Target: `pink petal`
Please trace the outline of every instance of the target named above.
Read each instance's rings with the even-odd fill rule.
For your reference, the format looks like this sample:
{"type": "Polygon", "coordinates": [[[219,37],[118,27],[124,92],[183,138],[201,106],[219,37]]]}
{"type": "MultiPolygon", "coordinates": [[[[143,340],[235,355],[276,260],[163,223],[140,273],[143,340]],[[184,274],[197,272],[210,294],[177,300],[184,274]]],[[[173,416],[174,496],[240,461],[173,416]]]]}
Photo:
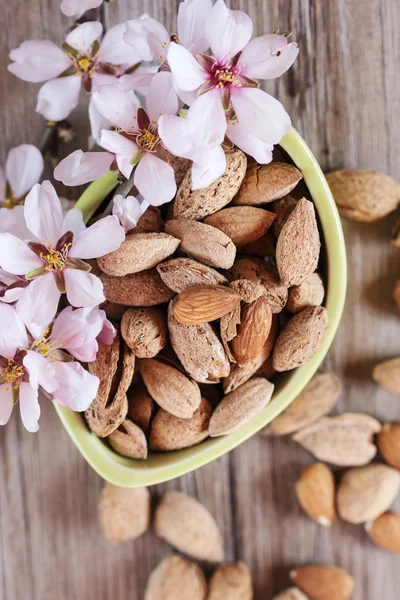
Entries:
{"type": "Polygon", "coordinates": [[[93,96],[90,97],[88,112],[91,130],[91,136],[95,142],[99,145],[100,143],[101,130],[110,128],[114,125],[100,113],[97,108],[93,100],[93,96]]]}
{"type": "Polygon", "coordinates": [[[0,266],[7,272],[17,275],[24,275],[43,265],[43,263],[39,257],[33,252],[29,248],[26,243],[10,233],[0,233],[0,266]]]}
{"type": "Polygon", "coordinates": [[[93,100],[96,107],[100,114],[113,124],[118,126],[123,131],[128,132],[135,129],[137,126],[136,116],[137,112],[137,106],[134,106],[129,96],[123,92],[121,88],[117,85],[106,85],[100,87],[99,91],[93,94],[93,100]]]}
{"type": "Polygon", "coordinates": [[[137,189],[150,204],[154,206],[158,206],[163,204],[172,200],[175,195],[177,190],[173,168],[168,164],[154,155],[147,152],[136,168],[134,179],[134,183],[137,189]]]}
{"type": "Polygon", "coordinates": [[[8,155],[6,165],[6,177],[14,193],[15,198],[19,199],[24,197],[39,180],[43,172],[44,166],[44,161],[41,153],[38,148],[30,144],[24,144],[11,149],[8,155]]]}
{"type": "Polygon", "coordinates": [[[25,289],[25,287],[16,287],[14,288],[8,289],[4,291],[4,295],[1,297],[1,301],[5,303],[9,303],[12,304],[19,300],[23,293],[25,289]]]}
{"type": "Polygon", "coordinates": [[[26,382],[22,382],[19,389],[19,402],[21,418],[24,426],[28,431],[33,433],[38,431],[39,427],[40,407],[38,400],[38,389],[31,386],[31,384],[26,382]]]}
{"type": "Polygon", "coordinates": [[[106,318],[106,314],[103,310],[98,312],[103,313],[103,326],[101,331],[97,339],[99,343],[107,345],[111,345],[117,333],[116,329],[110,321],[106,318]]]}
{"type": "Polygon", "coordinates": [[[71,305],[75,307],[92,307],[97,306],[105,300],[103,289],[103,285],[100,279],[96,276],[90,273],[79,270],[66,268],[64,271],[67,297],[71,305]]]}
{"type": "Polygon", "coordinates": [[[158,125],[158,132],[165,147],[173,154],[185,158],[193,147],[193,142],[189,135],[187,119],[173,115],[162,115],[159,120],[158,125]]]}
{"type": "Polygon", "coordinates": [[[210,15],[212,8],[212,4],[211,0],[192,0],[188,2],[181,2],[178,9],[177,28],[177,32],[180,43],[190,51],[194,56],[198,53],[203,53],[208,49],[209,45],[205,35],[205,25],[207,20],[210,15]]]}
{"type": "Polygon", "coordinates": [[[119,221],[127,232],[136,226],[138,220],[142,214],[140,201],[134,196],[123,197],[122,195],[115,195],[113,202],[113,215],[117,217],[119,221]]]}
{"type": "Polygon", "coordinates": [[[59,385],[53,396],[54,402],[64,405],[75,411],[80,412],[86,410],[90,405],[96,396],[99,384],[98,378],[92,375],[77,362],[68,362],[70,363],[56,362],[54,366],[57,380],[59,385]]]}
{"type": "Polygon", "coordinates": [[[246,128],[250,134],[261,139],[264,143],[273,144],[279,143],[284,135],[290,131],[291,125],[290,117],[286,112],[281,103],[271,96],[259,89],[253,88],[244,88],[240,89],[236,89],[232,96],[232,102],[241,127],[246,128]]]}
{"type": "Polygon", "coordinates": [[[13,407],[13,398],[12,391],[8,386],[4,385],[0,385],[0,425],[5,425],[10,419],[13,407]]]}
{"type": "Polygon", "coordinates": [[[66,37],[66,43],[76,50],[81,54],[85,55],[88,54],[94,42],[101,36],[103,29],[102,24],[98,21],[89,21],[83,23],[72,30],[66,37]]]}
{"type": "Polygon", "coordinates": [[[178,111],[179,105],[178,98],[174,89],[173,86],[172,76],[170,72],[160,72],[154,76],[149,87],[149,91],[146,100],[147,112],[151,121],[157,122],[161,114],[171,114],[175,115],[178,111]]]}
{"type": "Polygon", "coordinates": [[[91,259],[103,256],[118,249],[125,239],[125,229],[119,223],[118,219],[114,216],[108,216],[99,220],[82,232],[73,241],[69,256],[84,259],[91,259]]]}
{"type": "Polygon", "coordinates": [[[16,307],[18,315],[25,324],[34,323],[38,325],[48,325],[54,317],[57,311],[59,300],[61,295],[57,287],[53,274],[49,272],[44,275],[40,276],[35,279],[25,288],[23,293],[17,303],[16,307]]]}
{"type": "Polygon", "coordinates": [[[117,65],[122,65],[131,66],[140,62],[141,59],[138,53],[133,49],[131,45],[128,45],[124,39],[124,35],[127,27],[127,23],[121,23],[107,30],[100,47],[101,59],[104,62],[117,65]]]}
{"type": "Polygon", "coordinates": [[[63,234],[69,231],[75,235],[73,236],[77,236],[81,233],[86,230],[86,226],[83,220],[83,216],[81,211],[77,209],[70,209],[66,214],[63,221],[62,234],[63,234]]]}
{"type": "Polygon", "coordinates": [[[137,68],[130,74],[123,75],[118,81],[119,85],[124,92],[128,92],[134,90],[146,96],[148,92],[148,87],[150,84],[152,79],[157,72],[157,69],[153,66],[149,66],[141,66],[137,68]]]}
{"type": "Polygon", "coordinates": [[[10,60],[16,61],[8,66],[8,70],[19,78],[29,82],[41,82],[58,77],[64,71],[72,65],[71,61],[65,53],[55,44],[48,40],[29,40],[22,43],[19,48],[15,49],[10,52],[10,60]]]}
{"type": "Polygon", "coordinates": [[[183,91],[192,91],[198,89],[204,82],[208,76],[207,74],[197,61],[187,49],[180,45],[175,43],[171,43],[168,52],[168,61],[174,80],[176,86],[183,91]]]}
{"type": "Polygon", "coordinates": [[[203,146],[214,146],[219,145],[223,142],[225,135],[227,126],[225,113],[217,90],[212,90],[198,97],[188,111],[187,116],[188,129],[190,137],[195,141],[196,145],[203,146]],[[206,127],[203,125],[207,123],[206,127]]]}
{"type": "Polygon", "coordinates": [[[81,150],[76,150],[60,162],[54,170],[54,178],[68,186],[82,185],[92,181],[102,176],[110,170],[110,167],[114,159],[113,155],[107,152],[84,152],[81,150]]]}
{"type": "Polygon", "coordinates": [[[0,355],[5,358],[14,358],[16,352],[18,348],[26,348],[28,345],[28,337],[25,326],[17,314],[15,308],[7,304],[0,303],[0,320],[1,324],[0,331],[0,355]]]}
{"type": "Polygon", "coordinates": [[[116,156],[118,166],[120,170],[127,179],[129,178],[132,171],[136,156],[138,153],[138,147],[135,143],[116,132],[112,131],[103,130],[101,134],[101,146],[105,149],[115,154],[116,156]]]}
{"type": "Polygon", "coordinates": [[[237,10],[231,10],[226,7],[224,0],[218,0],[214,6],[207,21],[205,30],[207,39],[211,48],[212,52],[219,61],[223,61],[228,56],[233,56],[244,48],[251,38],[253,31],[253,26],[251,18],[244,12],[237,10]]]}
{"type": "Polygon", "coordinates": [[[254,157],[257,162],[261,164],[266,164],[272,161],[273,144],[269,144],[260,139],[252,134],[250,134],[246,126],[241,123],[233,121],[234,122],[228,122],[227,136],[233,143],[247,154],[254,157]]]}
{"type": "Polygon", "coordinates": [[[78,105],[81,86],[81,78],[74,75],[51,80],[46,83],[40,88],[37,101],[36,110],[48,120],[59,121],[67,118],[74,108],[78,105]]]}
{"type": "Polygon", "coordinates": [[[83,315],[82,309],[73,310],[71,306],[68,306],[59,313],[54,322],[51,333],[53,341],[61,348],[73,347],[83,345],[85,335],[84,333],[86,322],[83,315]]]}
{"type": "Polygon", "coordinates": [[[62,12],[66,15],[70,17],[77,15],[80,15],[87,10],[99,7],[104,0],[63,0],[60,7],[62,12]]]}
{"type": "Polygon", "coordinates": [[[239,64],[244,67],[243,74],[250,78],[261,79],[271,79],[279,77],[291,67],[298,55],[299,49],[296,43],[289,43],[286,37],[276,34],[269,34],[251,40],[244,49],[240,57],[239,64]]]}
{"type": "Polygon", "coordinates": [[[4,208],[0,209],[0,233],[7,232],[12,234],[22,240],[26,240],[33,237],[27,227],[24,216],[24,208],[22,205],[18,205],[11,210],[4,208]]]}
{"type": "Polygon", "coordinates": [[[26,198],[24,208],[24,215],[28,229],[35,235],[38,241],[48,243],[51,241],[55,244],[61,236],[63,220],[63,216],[61,204],[53,185],[49,181],[45,181],[41,184],[36,184],[26,198]]]}
{"type": "Polygon", "coordinates": [[[222,176],[226,169],[226,156],[221,146],[217,146],[211,149],[206,147],[199,149],[191,157],[193,161],[192,170],[192,189],[194,190],[207,187],[217,179],[222,176]]]}
{"type": "Polygon", "coordinates": [[[23,360],[23,364],[29,374],[29,379],[32,386],[36,389],[40,385],[47,393],[52,393],[57,389],[58,385],[57,381],[55,378],[54,370],[52,362],[48,360],[42,355],[34,351],[28,351],[23,360]]]}
{"type": "Polygon", "coordinates": [[[164,61],[166,58],[166,54],[170,41],[170,37],[168,32],[162,24],[146,15],[138,19],[128,21],[126,24],[126,32],[124,36],[125,42],[134,48],[141,60],[148,61],[156,60],[164,61]]]}

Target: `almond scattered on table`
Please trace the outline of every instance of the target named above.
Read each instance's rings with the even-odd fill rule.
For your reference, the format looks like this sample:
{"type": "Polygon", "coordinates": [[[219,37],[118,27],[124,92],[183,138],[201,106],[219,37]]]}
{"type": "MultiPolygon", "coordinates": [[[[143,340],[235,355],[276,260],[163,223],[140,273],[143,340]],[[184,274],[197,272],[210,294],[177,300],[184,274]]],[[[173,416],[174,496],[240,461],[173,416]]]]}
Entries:
{"type": "Polygon", "coordinates": [[[309,517],[324,526],[331,526],[336,518],[335,497],[335,480],[332,472],[327,466],[322,463],[314,463],[302,471],[301,475],[295,487],[297,498],[300,504],[309,517]]]}
{"type": "Polygon", "coordinates": [[[297,568],[290,573],[291,580],[308,596],[316,600],[349,600],[354,590],[355,585],[352,577],[345,571],[339,568],[331,566],[306,566],[297,568]]]}
{"type": "Polygon", "coordinates": [[[105,483],[100,495],[98,507],[98,516],[100,528],[103,534],[107,540],[114,544],[136,539],[140,536],[148,529],[150,522],[150,495],[147,488],[135,488],[133,489],[121,488],[108,483],[105,483]]]}
{"type": "Polygon", "coordinates": [[[243,562],[227,564],[218,567],[212,576],[209,583],[209,591],[207,600],[253,600],[253,589],[251,576],[248,566],[243,562]]]}
{"type": "Polygon", "coordinates": [[[373,521],[366,523],[365,527],[369,536],[377,546],[385,550],[395,553],[400,553],[400,515],[392,512],[385,512],[373,521]]]}
{"type": "Polygon", "coordinates": [[[381,387],[394,394],[400,394],[400,357],[379,363],[373,370],[373,378],[381,387]]]}
{"type": "Polygon", "coordinates": [[[207,586],[205,577],[200,567],[178,555],[172,555],[163,559],[151,574],[148,581],[144,597],[144,600],[189,600],[206,600],[207,592],[207,586]]]}
{"type": "Polygon", "coordinates": [[[400,423],[385,423],[380,432],[377,439],[379,449],[386,462],[400,471],[400,423]]]}

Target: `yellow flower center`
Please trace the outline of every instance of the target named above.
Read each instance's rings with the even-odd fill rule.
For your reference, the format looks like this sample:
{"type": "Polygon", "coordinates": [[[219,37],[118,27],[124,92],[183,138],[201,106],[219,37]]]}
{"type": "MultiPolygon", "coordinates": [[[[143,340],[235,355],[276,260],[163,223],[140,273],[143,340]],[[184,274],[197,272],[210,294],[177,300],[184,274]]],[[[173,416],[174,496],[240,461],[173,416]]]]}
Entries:
{"type": "Polygon", "coordinates": [[[160,137],[154,133],[147,129],[143,129],[142,133],[137,136],[136,140],[138,145],[144,150],[150,152],[155,152],[157,146],[160,141],[160,137]]]}
{"type": "Polygon", "coordinates": [[[233,73],[228,69],[218,69],[215,73],[215,77],[218,81],[217,86],[219,87],[223,87],[225,83],[235,84],[237,81],[237,79],[233,73]]]}
{"type": "Polygon", "coordinates": [[[8,209],[13,209],[15,205],[12,197],[6,197],[8,196],[4,197],[3,206],[8,209]]]}
{"type": "Polygon", "coordinates": [[[15,390],[19,388],[24,372],[23,366],[15,364],[13,360],[9,356],[8,361],[8,365],[4,369],[0,371],[0,378],[3,379],[6,386],[6,392],[10,391],[11,388],[15,390]]]}
{"type": "Polygon", "coordinates": [[[47,328],[42,338],[36,339],[32,346],[32,350],[37,352],[49,360],[55,360],[56,356],[54,352],[62,343],[61,341],[57,342],[51,342],[51,335],[49,335],[50,329],[51,328],[47,328]]]}
{"type": "Polygon", "coordinates": [[[71,54],[67,54],[73,63],[77,71],[77,75],[81,76],[87,73],[91,77],[93,76],[95,68],[95,63],[92,56],[88,55],[82,55],[78,54],[77,56],[72,56],[71,54]]]}
{"type": "Polygon", "coordinates": [[[65,263],[67,258],[67,254],[69,247],[73,244],[69,243],[65,243],[60,251],[54,249],[52,241],[50,243],[48,249],[48,254],[46,255],[42,252],[40,252],[39,256],[46,264],[45,271],[57,271],[61,270],[65,267],[65,263]]]}

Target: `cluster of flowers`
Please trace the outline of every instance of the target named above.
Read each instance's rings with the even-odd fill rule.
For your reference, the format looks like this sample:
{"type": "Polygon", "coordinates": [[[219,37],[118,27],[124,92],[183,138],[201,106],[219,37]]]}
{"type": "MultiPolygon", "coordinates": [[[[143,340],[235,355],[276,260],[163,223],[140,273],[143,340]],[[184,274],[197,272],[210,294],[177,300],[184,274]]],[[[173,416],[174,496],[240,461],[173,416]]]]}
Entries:
{"type": "MultiPolygon", "coordinates": [[[[75,410],[85,410],[97,394],[98,380],[73,359],[88,363],[95,359],[99,342],[111,343],[116,332],[99,306],[104,300],[101,280],[93,274],[87,261],[117,249],[149,205],[157,206],[172,200],[176,192],[175,174],[170,162],[171,155],[192,160],[192,189],[207,187],[225,171],[225,155],[222,145],[227,139],[261,163],[271,162],[273,148],[290,129],[290,119],[280,103],[259,88],[258,79],[276,79],[292,65],[298,54],[297,44],[288,42],[287,36],[275,33],[252,39],[253,23],[247,14],[227,8],[224,0],[186,0],[179,5],[176,35],[169,35],[164,26],[147,15],[112,27],[103,37],[102,23],[95,21],[84,22],[70,29],[61,48],[49,40],[29,40],[11,52],[9,70],[24,81],[44,83],[39,90],[36,110],[50,121],[64,120],[78,104],[81,88],[90,93],[89,116],[93,140],[105,151],[75,151],[55,167],[54,178],[70,186],[86,184],[112,170],[118,171],[136,187],[136,196],[115,195],[113,213],[86,228],[79,210],[73,209],[63,213],[63,206],[50,181],[39,184],[43,169],[43,158],[35,146],[23,145],[10,151],[4,174],[0,172],[0,303],[0,321],[7,324],[0,333],[0,425],[8,422],[14,402],[19,401],[23,422],[31,432],[37,429],[39,416],[38,391],[75,410]]],[[[100,5],[102,0],[63,0],[61,8],[69,17],[100,5]]]]}

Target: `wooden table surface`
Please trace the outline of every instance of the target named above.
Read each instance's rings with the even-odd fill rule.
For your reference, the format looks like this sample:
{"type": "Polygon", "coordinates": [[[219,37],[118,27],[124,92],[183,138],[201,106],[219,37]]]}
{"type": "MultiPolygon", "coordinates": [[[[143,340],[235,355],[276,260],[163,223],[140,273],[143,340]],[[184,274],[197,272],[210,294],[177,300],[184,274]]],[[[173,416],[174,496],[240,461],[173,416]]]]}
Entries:
{"type": "MultiPolygon", "coordinates": [[[[134,543],[115,548],[103,540],[96,523],[96,505],[102,482],[86,463],[65,433],[51,404],[42,406],[40,434],[28,434],[23,428],[16,411],[0,435],[0,597],[5,600],[141,600],[148,574],[171,549],[149,532],[134,543]]],[[[300,45],[300,56],[294,68],[270,87],[291,114],[293,123],[306,139],[325,170],[353,167],[382,170],[400,179],[400,79],[398,75],[400,60],[400,2],[396,0],[234,0],[230,5],[250,12],[257,35],[277,29],[293,31],[293,37],[300,45]]],[[[330,531],[310,521],[299,508],[294,493],[294,483],[302,467],[312,462],[312,457],[290,440],[256,437],[225,457],[189,475],[151,490],[155,501],[165,489],[179,489],[198,498],[211,510],[223,531],[228,559],[242,559],[248,562],[254,579],[256,600],[269,600],[289,583],[288,572],[294,566],[306,563],[330,563],[351,571],[356,581],[355,600],[397,600],[400,592],[400,559],[374,547],[361,527],[337,522],[330,531]]],[[[338,409],[367,412],[385,421],[400,418],[400,399],[376,387],[370,379],[373,363],[400,353],[400,322],[391,302],[391,288],[400,275],[399,253],[388,244],[393,217],[380,223],[368,226],[343,221],[348,250],[349,270],[348,298],[342,323],[330,354],[332,368],[342,377],[345,389],[338,409]]],[[[25,39],[48,38],[60,43],[64,30],[72,23],[59,11],[59,0],[11,0],[0,4],[2,29],[1,46],[1,161],[12,146],[25,142],[38,143],[43,125],[42,117],[34,112],[37,86],[20,81],[7,72],[8,52],[25,39]]],[[[117,0],[105,10],[106,23],[110,25],[146,12],[165,23],[170,32],[175,30],[175,2],[171,0],[117,0]]],[[[71,118],[79,130],[85,113],[85,103],[71,118]]],[[[75,146],[86,141],[87,129],[81,127],[75,146]]]]}

